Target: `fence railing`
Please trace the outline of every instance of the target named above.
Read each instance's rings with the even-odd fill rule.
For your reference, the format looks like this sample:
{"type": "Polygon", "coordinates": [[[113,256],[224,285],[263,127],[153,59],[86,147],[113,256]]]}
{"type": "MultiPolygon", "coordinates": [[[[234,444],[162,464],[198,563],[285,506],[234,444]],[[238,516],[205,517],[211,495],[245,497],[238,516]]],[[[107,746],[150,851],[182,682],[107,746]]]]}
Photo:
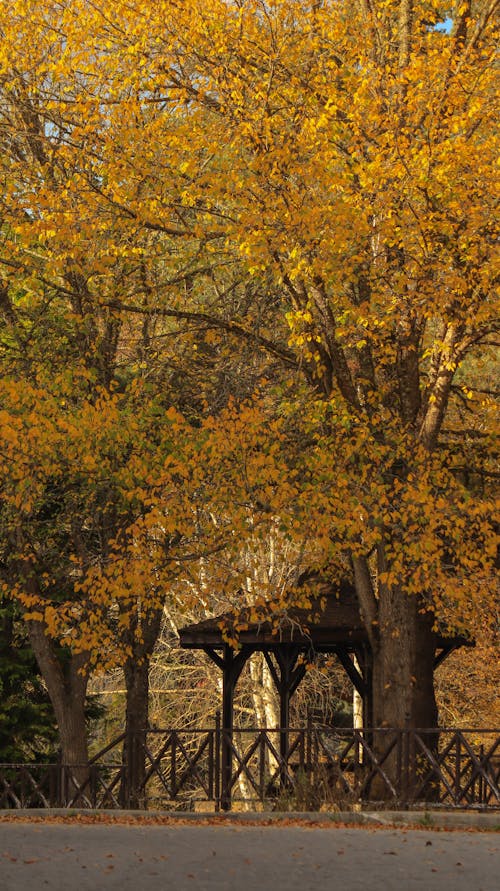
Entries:
{"type": "Polygon", "coordinates": [[[215,728],[150,730],[126,741],[127,764],[123,757],[125,734],[120,736],[93,758],[89,765],[39,764],[0,764],[0,808],[43,808],[50,807],[109,808],[130,807],[172,809],[251,807],[294,810],[346,809],[360,803],[405,808],[422,805],[462,808],[500,809],[500,734],[498,730],[454,729],[359,729],[310,726],[304,728],[238,729],[228,732],[217,724],[215,728]]]}

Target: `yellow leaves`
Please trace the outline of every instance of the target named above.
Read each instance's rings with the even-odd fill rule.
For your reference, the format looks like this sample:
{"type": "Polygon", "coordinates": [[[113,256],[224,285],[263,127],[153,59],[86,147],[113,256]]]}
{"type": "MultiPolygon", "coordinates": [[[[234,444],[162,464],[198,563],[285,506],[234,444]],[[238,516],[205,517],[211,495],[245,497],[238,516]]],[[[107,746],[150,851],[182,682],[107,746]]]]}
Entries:
{"type": "MultiPolygon", "coordinates": [[[[143,327],[171,340],[177,335],[161,315],[166,308],[196,309],[241,277],[268,296],[242,320],[252,332],[262,308],[273,313],[264,330],[276,345],[287,341],[294,363],[292,391],[280,400],[278,421],[266,401],[228,407],[193,430],[162,393],[156,416],[145,392],[120,382],[120,395],[110,396],[82,373],[52,380],[52,367],[30,389],[2,384],[2,492],[12,517],[32,523],[50,485],[59,485],[68,529],[75,510],[85,503],[88,522],[117,502],[121,531],[99,571],[83,558],[70,557],[72,591],[97,612],[84,629],[93,648],[107,609],[121,609],[118,628],[138,596],[153,602],[155,584],[166,589],[196,548],[223,548],[227,564],[245,542],[256,546],[279,523],[283,539],[327,559],[344,560],[346,552],[370,553],[387,537],[392,566],[378,576],[380,583],[454,595],[443,564],[442,536],[458,545],[464,528],[460,513],[470,518],[485,552],[493,553],[489,536],[442,468],[431,466],[402,429],[400,403],[407,382],[401,369],[415,358],[405,339],[424,340],[418,375],[429,375],[429,405],[437,400],[430,377],[435,357],[448,375],[463,374],[454,355],[445,353],[436,334],[440,320],[453,316],[470,333],[493,317],[492,258],[495,242],[490,229],[496,158],[492,103],[494,72],[479,42],[474,61],[463,59],[459,78],[450,63],[453,41],[420,27],[430,4],[416,3],[411,57],[401,80],[393,2],[376,3],[379,26],[372,33],[355,4],[293,2],[229,4],[223,0],[188,3],[25,3],[3,4],[0,60],[5,100],[2,215],[5,261],[19,264],[23,290],[17,304],[40,320],[48,309],[42,295],[62,292],[50,321],[85,338],[95,325],[101,338],[107,324],[106,309],[115,300],[156,309],[143,327]],[[336,393],[341,358],[361,407],[336,393]],[[30,105],[41,131],[28,134],[22,114],[30,105]],[[184,285],[183,271],[208,266],[209,274],[184,285]],[[81,312],[58,311],[64,303],[86,303],[81,312]],[[21,72],[29,72],[20,106],[21,72]]],[[[124,315],[126,336],[118,339],[119,374],[154,378],[155,367],[129,361],[132,320],[124,315]]],[[[179,348],[196,363],[202,341],[179,331],[179,348]]],[[[461,554],[455,577],[481,563],[471,536],[470,555],[461,554]]],[[[61,628],[69,642],[82,624],[60,606],[61,628]]],[[[220,332],[205,334],[205,344],[220,358],[226,342],[220,332]]],[[[229,320],[233,298],[220,297],[213,314],[229,320]]],[[[460,378],[461,393],[474,410],[480,401],[460,378]]],[[[105,339],[92,360],[101,369],[105,339]]]]}
{"type": "Polygon", "coordinates": [[[308,344],[317,344],[321,343],[321,335],[315,330],[313,314],[311,309],[297,309],[292,312],[285,313],[285,317],[291,331],[288,341],[289,346],[299,347],[308,361],[314,361],[319,365],[322,360],[318,351],[307,347],[308,344]]]}
{"type": "Polygon", "coordinates": [[[34,611],[30,611],[25,613],[24,617],[26,621],[44,622],[44,613],[39,611],[34,611]]]}

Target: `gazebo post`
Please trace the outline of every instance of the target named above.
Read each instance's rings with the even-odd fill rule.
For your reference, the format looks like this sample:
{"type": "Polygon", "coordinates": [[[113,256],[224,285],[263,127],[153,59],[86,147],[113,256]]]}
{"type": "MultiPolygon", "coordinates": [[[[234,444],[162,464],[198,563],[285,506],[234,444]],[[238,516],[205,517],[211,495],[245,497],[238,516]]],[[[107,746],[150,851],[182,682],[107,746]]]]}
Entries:
{"type": "Polygon", "coordinates": [[[224,652],[222,707],[221,772],[221,806],[223,810],[230,810],[231,804],[232,743],[234,720],[234,709],[233,705],[236,680],[234,676],[233,655],[228,646],[226,646],[224,652]]]}
{"type": "Polygon", "coordinates": [[[221,745],[221,779],[220,802],[223,810],[230,810],[231,806],[232,750],[232,746],[234,722],[234,711],[233,707],[235,687],[246,661],[253,651],[253,647],[245,646],[236,654],[229,645],[224,644],[222,657],[213,646],[202,646],[203,650],[222,671],[223,677],[222,710],[221,745]]]}
{"type": "Polygon", "coordinates": [[[251,651],[244,647],[236,654],[227,643],[224,647],[223,666],[222,721],[221,758],[221,808],[226,811],[231,809],[232,753],[234,718],[234,693],[237,681],[251,651]]]}
{"type": "Polygon", "coordinates": [[[297,657],[295,652],[291,652],[288,648],[282,652],[277,651],[276,656],[280,669],[280,673],[278,689],[280,704],[280,734],[279,745],[281,765],[281,785],[285,783],[288,749],[289,710],[290,702],[290,683],[291,673],[297,657]]]}
{"type": "Polygon", "coordinates": [[[290,701],[305,674],[305,663],[296,664],[301,648],[297,646],[286,646],[273,650],[279,669],[279,675],[270,657],[269,651],[264,653],[268,665],[279,695],[280,707],[280,719],[279,742],[281,787],[286,786],[288,775],[288,757],[289,715],[290,701]]]}

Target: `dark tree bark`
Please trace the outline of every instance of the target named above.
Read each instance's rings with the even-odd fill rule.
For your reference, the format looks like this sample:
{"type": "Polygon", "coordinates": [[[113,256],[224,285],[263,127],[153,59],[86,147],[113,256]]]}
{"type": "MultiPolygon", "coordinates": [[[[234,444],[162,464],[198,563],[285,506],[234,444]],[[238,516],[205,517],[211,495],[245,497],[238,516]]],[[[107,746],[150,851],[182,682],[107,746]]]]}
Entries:
{"type": "MultiPolygon", "coordinates": [[[[353,560],[356,588],[364,623],[369,637],[373,663],[372,681],[373,727],[382,729],[375,730],[372,742],[376,756],[383,759],[383,770],[395,789],[411,796],[416,777],[416,755],[410,731],[437,728],[438,714],[434,688],[434,660],[436,645],[436,636],[433,629],[434,616],[419,597],[409,595],[399,587],[379,584],[376,598],[367,562],[361,558],[353,560]],[[406,733],[400,735],[398,745],[386,759],[385,754],[392,738],[382,728],[393,728],[406,733]],[[406,763],[406,774],[402,773],[406,763]]],[[[390,786],[378,774],[371,784],[371,796],[375,799],[383,799],[391,796],[390,786]]],[[[438,734],[423,734],[423,741],[432,751],[437,748],[438,734]]],[[[386,569],[383,549],[381,545],[378,553],[379,571],[386,569]]]]}
{"type": "Polygon", "coordinates": [[[147,730],[149,721],[149,677],[150,659],[160,632],[163,609],[156,609],[146,614],[141,620],[142,642],[138,642],[135,638],[137,623],[129,629],[133,653],[127,658],[124,668],[126,696],[125,738],[122,759],[124,771],[120,791],[120,800],[123,807],[142,809],[146,807],[145,779],[146,775],[146,765],[145,750],[147,730]]]}
{"type": "MultiPolygon", "coordinates": [[[[88,680],[89,658],[88,653],[64,654],[64,660],[58,656],[54,642],[48,637],[44,623],[32,620],[27,623],[30,642],[48,691],[57,721],[60,743],[62,764],[71,768],[70,774],[79,786],[84,785],[88,778],[88,747],[86,727],[85,704],[88,680]]],[[[75,790],[69,788],[70,795],[75,790]]]]}
{"type": "Polygon", "coordinates": [[[432,629],[433,617],[422,611],[422,606],[417,597],[408,595],[397,588],[381,588],[379,602],[379,632],[374,657],[373,679],[374,709],[374,727],[423,728],[435,727],[437,722],[437,709],[434,691],[433,673],[435,644],[435,635],[432,629]]]}
{"type": "MultiPolygon", "coordinates": [[[[432,614],[423,611],[418,598],[396,591],[382,591],[380,599],[380,635],[373,662],[374,728],[397,728],[400,732],[396,746],[383,763],[383,769],[399,796],[408,799],[413,797],[419,784],[419,762],[422,756],[413,732],[438,728],[438,713],[434,688],[434,671],[435,637],[432,614]]],[[[376,757],[383,758],[394,736],[375,729],[373,743],[376,757]]],[[[390,789],[379,774],[372,782],[370,793],[373,800],[391,798],[390,789]]],[[[429,750],[435,752],[438,746],[438,732],[419,733],[419,737],[429,750]]],[[[436,791],[432,784],[427,784],[424,794],[426,800],[432,799],[436,791]]]]}
{"type": "Polygon", "coordinates": [[[142,808],[146,807],[144,784],[146,772],[144,745],[146,741],[146,729],[148,725],[149,665],[149,659],[144,659],[139,663],[134,662],[134,658],[128,658],[124,668],[126,691],[126,703],[125,738],[123,752],[124,778],[120,795],[123,806],[134,808],[142,808]]]}

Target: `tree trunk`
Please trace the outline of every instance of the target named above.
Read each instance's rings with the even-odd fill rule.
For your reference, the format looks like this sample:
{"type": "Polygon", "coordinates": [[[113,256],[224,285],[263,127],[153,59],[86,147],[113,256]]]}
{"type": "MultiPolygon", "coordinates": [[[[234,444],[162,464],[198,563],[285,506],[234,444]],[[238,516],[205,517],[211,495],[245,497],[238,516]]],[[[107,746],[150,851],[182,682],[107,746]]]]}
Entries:
{"type": "MultiPolygon", "coordinates": [[[[49,694],[57,721],[61,752],[62,766],[71,769],[67,772],[67,786],[65,798],[72,799],[77,788],[84,787],[89,777],[88,764],[88,749],[85,713],[85,704],[88,679],[89,658],[87,653],[65,654],[64,659],[58,658],[54,643],[47,635],[44,623],[37,621],[29,621],[28,626],[30,642],[49,694]]],[[[74,801],[75,805],[81,800],[79,796],[74,801]]],[[[89,792],[83,788],[83,795],[89,792]]]]}
{"type": "MultiPolygon", "coordinates": [[[[373,700],[375,728],[395,728],[403,732],[399,734],[397,743],[389,755],[384,757],[394,738],[393,734],[376,729],[373,744],[376,756],[383,761],[382,768],[400,799],[412,798],[418,779],[419,755],[412,730],[437,728],[438,716],[434,690],[434,669],[435,635],[433,631],[433,615],[423,611],[417,597],[410,596],[396,587],[390,588],[381,585],[379,604],[379,634],[373,662],[373,700]]],[[[384,799],[392,796],[390,787],[379,774],[372,783],[371,797],[384,799]]],[[[436,750],[438,741],[437,733],[420,735],[422,740],[431,750],[436,750]]],[[[432,797],[435,790],[426,789],[425,798],[432,797]]]]}
{"type": "Polygon", "coordinates": [[[145,753],[146,735],[148,723],[149,675],[149,659],[144,659],[138,663],[130,656],[124,666],[125,681],[127,693],[126,708],[125,738],[123,752],[124,777],[125,781],[122,785],[120,794],[122,806],[141,809],[146,807],[146,801],[144,784],[146,774],[145,753]]]}
{"type": "Polygon", "coordinates": [[[407,595],[398,588],[387,588],[381,586],[379,605],[379,624],[378,643],[374,654],[373,685],[374,727],[415,728],[436,727],[437,710],[434,692],[434,662],[435,636],[432,629],[433,617],[430,613],[423,613],[417,597],[407,595]]]}
{"type": "Polygon", "coordinates": [[[144,614],[141,618],[142,641],[138,642],[135,636],[137,624],[133,622],[130,631],[132,654],[127,658],[124,668],[125,683],[127,692],[126,699],[125,739],[122,757],[123,773],[119,798],[123,807],[144,809],[147,805],[145,788],[146,768],[146,738],[149,719],[149,677],[150,659],[160,632],[163,613],[163,607],[144,614]]]}

